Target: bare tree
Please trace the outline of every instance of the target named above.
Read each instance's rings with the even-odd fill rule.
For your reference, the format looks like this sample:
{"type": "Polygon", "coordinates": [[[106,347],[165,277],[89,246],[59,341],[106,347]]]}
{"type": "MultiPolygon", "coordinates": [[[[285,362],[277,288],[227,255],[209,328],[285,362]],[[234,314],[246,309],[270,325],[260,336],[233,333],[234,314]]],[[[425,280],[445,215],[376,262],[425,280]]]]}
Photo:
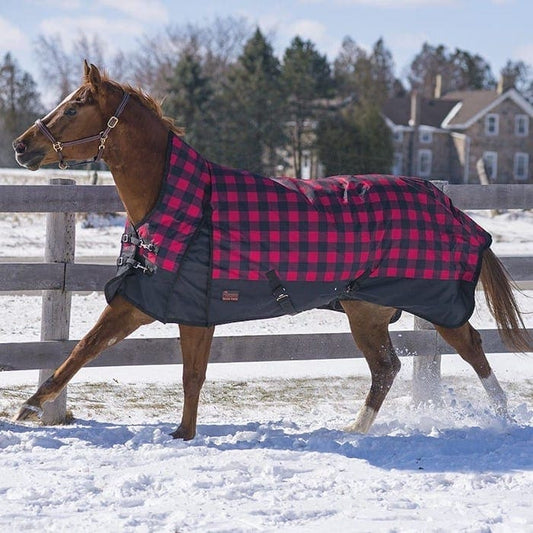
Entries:
{"type": "Polygon", "coordinates": [[[35,52],[39,61],[42,78],[45,84],[58,94],[59,101],[69,94],[79,85],[81,66],[84,58],[109,71],[113,76],[123,78],[127,74],[128,65],[123,53],[119,51],[113,56],[104,57],[105,44],[97,35],[89,36],[81,32],[78,37],[71,45],[71,49],[67,50],[60,36],[56,35],[49,36],[39,35],[35,47],[35,52]]]}
{"type": "Polygon", "coordinates": [[[225,78],[230,64],[234,63],[242,51],[244,44],[253,32],[253,28],[243,19],[231,17],[217,18],[210,24],[205,26],[195,24],[175,25],[167,27],[165,31],[153,36],[144,36],[140,43],[139,49],[132,59],[132,76],[136,83],[142,86],[156,97],[162,98],[168,93],[169,81],[173,76],[177,65],[181,59],[187,56],[193,58],[201,64],[204,74],[222,83],[225,78]]]}

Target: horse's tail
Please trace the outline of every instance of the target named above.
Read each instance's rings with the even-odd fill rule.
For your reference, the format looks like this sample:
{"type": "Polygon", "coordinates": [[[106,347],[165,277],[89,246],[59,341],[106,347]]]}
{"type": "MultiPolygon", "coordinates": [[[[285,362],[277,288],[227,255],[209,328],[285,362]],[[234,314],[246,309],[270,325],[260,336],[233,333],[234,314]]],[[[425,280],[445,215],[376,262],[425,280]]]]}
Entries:
{"type": "Polygon", "coordinates": [[[485,296],[489,310],[495,319],[501,336],[506,345],[520,352],[525,352],[533,350],[532,340],[523,322],[519,308],[514,296],[512,280],[501,262],[491,250],[487,249],[483,254],[480,280],[483,285],[485,296]]]}

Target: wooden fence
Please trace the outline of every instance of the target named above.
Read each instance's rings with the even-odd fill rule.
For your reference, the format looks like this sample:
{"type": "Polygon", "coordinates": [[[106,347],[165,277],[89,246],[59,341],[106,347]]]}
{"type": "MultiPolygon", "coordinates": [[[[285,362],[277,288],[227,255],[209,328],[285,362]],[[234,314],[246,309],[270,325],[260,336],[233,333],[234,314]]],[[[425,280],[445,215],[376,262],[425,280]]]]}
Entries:
{"type": "MultiPolygon", "coordinates": [[[[102,291],[106,281],[115,274],[115,266],[95,264],[79,264],[74,262],[75,230],[74,212],[107,212],[122,211],[123,207],[114,186],[75,186],[74,180],[52,179],[50,185],[0,185],[0,212],[48,212],[44,261],[40,263],[14,262],[0,264],[0,291],[43,290],[43,308],[41,342],[0,343],[0,370],[45,369],[55,368],[70,352],[77,341],[68,339],[70,315],[70,294],[74,291],[102,291]]],[[[349,333],[215,337],[210,362],[276,361],[333,358],[362,357],[349,333]]],[[[440,354],[454,352],[424,321],[416,320],[413,331],[392,331],[391,336],[396,347],[403,353],[417,354],[415,369],[423,376],[424,386],[414,390],[418,401],[434,396],[440,373],[440,354]]],[[[438,185],[451,197],[455,205],[462,209],[533,209],[533,185],[450,185],[442,182],[438,185]]],[[[149,339],[128,339],[110,348],[90,364],[94,366],[173,364],[182,362],[179,341],[171,338],[153,338],[149,339]]],[[[533,281],[533,257],[501,257],[513,277],[519,283],[533,281]]],[[[481,330],[486,353],[508,352],[495,330],[481,330]]],[[[42,371],[40,379],[44,379],[50,371],[42,371]]]]}

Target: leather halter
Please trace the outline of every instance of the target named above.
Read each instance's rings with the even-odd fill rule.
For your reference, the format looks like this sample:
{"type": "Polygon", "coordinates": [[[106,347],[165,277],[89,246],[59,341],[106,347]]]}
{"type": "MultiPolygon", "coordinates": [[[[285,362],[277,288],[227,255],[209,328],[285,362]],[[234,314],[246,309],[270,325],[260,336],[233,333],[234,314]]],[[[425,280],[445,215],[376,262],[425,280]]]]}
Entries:
{"type": "Polygon", "coordinates": [[[119,118],[127,103],[130,95],[125,92],[122,100],[115,112],[113,116],[111,116],[107,122],[106,129],[94,135],[71,141],[57,141],[46,125],[39,118],[35,123],[43,134],[50,140],[54,149],[58,155],[59,161],[58,165],[60,169],[66,169],[70,167],[96,162],[101,160],[105,146],[106,141],[111,130],[117,125],[119,118]],[[97,153],[93,158],[69,164],[64,160],[62,150],[66,147],[95,141],[98,140],[99,144],[97,153]]]}

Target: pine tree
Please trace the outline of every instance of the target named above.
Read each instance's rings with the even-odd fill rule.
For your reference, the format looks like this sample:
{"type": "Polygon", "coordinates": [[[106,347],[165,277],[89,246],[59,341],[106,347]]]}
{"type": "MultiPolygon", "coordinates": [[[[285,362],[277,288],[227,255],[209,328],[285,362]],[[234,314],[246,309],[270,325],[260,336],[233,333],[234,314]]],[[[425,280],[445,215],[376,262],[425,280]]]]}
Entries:
{"type": "Polygon", "coordinates": [[[0,167],[12,167],[17,166],[11,145],[12,140],[19,135],[33,123],[43,112],[43,107],[34,80],[28,72],[22,72],[12,57],[10,53],[6,53],[0,66],[0,167]]]}
{"type": "Polygon", "coordinates": [[[280,64],[274,55],[272,47],[260,30],[256,29],[254,35],[248,40],[237,62],[230,71],[227,82],[223,88],[221,96],[221,106],[224,110],[226,124],[225,139],[225,163],[234,166],[269,175],[275,174],[278,158],[278,151],[284,144],[284,136],[283,123],[284,119],[280,64]]]}
{"type": "Polygon", "coordinates": [[[320,117],[325,106],[319,100],[331,97],[333,93],[333,81],[329,64],[325,55],[320,55],[311,41],[304,41],[299,37],[295,37],[285,52],[282,71],[284,87],[288,100],[288,113],[290,136],[290,145],[296,177],[301,178],[302,174],[302,167],[303,151],[313,148],[314,138],[313,125],[320,117]]]}
{"type": "Polygon", "coordinates": [[[163,108],[166,114],[173,118],[178,126],[184,127],[186,140],[197,149],[202,152],[209,149],[209,139],[206,135],[206,130],[209,123],[209,107],[213,94],[209,78],[203,75],[201,62],[191,53],[185,53],[176,66],[172,76],[168,81],[168,94],[163,103],[163,108]]]}
{"type": "Polygon", "coordinates": [[[389,173],[392,165],[393,149],[391,133],[380,113],[379,108],[376,104],[365,103],[356,105],[346,109],[332,113],[321,120],[317,129],[317,144],[319,156],[327,175],[381,173],[389,173]]]}

